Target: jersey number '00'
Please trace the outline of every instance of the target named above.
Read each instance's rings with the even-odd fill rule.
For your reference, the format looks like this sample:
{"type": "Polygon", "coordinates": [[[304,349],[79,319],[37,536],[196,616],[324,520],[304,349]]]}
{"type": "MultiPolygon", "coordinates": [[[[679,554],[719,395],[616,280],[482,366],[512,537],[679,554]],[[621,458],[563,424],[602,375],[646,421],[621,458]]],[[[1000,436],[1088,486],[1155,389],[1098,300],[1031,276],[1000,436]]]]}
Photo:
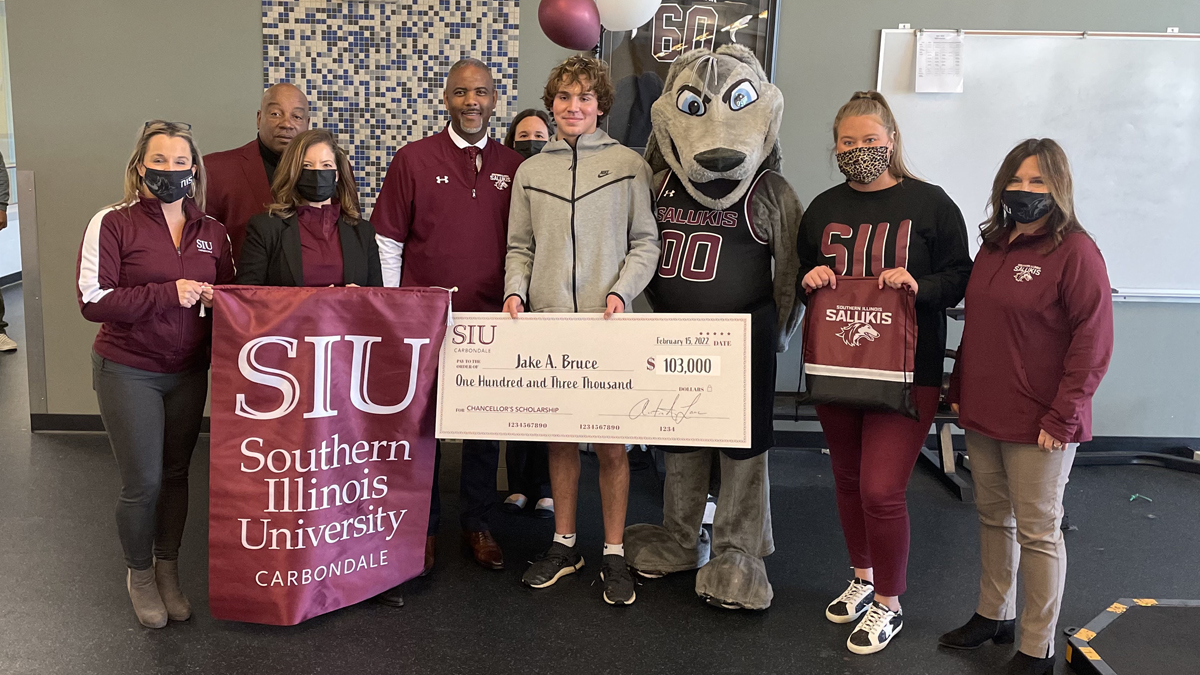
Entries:
{"type": "Polygon", "coordinates": [[[661,240],[661,255],[658,271],[645,292],[656,311],[683,312],[741,312],[751,310],[773,299],[772,256],[770,246],[754,233],[749,207],[758,182],[765,173],[761,173],[740,201],[723,210],[708,209],[692,198],[673,171],[664,183],[656,203],[656,214],[661,240]]]}

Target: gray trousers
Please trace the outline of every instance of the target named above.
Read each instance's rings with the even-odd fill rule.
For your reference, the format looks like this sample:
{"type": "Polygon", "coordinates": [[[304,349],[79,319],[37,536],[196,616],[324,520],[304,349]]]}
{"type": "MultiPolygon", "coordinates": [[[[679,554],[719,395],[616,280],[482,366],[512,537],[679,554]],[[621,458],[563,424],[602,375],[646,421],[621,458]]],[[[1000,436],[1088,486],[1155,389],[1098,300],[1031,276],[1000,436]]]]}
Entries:
{"type": "Polygon", "coordinates": [[[122,365],[103,358],[92,352],[93,381],[102,417],[119,470],[122,485],[116,508],[117,527],[127,566],[136,570],[150,569],[155,559],[177,560],[188,509],[188,470],[199,433],[208,386],[207,371],[203,369],[171,374],[156,373],[122,365]]]}
{"type": "Polygon", "coordinates": [[[1024,583],[1024,607],[1018,627],[1020,652],[1043,659],[1053,655],[1055,634],[1066,577],[1066,548],[1060,526],[1063,513],[1062,498],[1078,444],[1067,444],[1062,451],[1044,451],[1036,445],[1001,442],[967,429],[966,441],[981,527],[981,575],[978,614],[993,620],[1016,619],[1016,592],[1018,571],[1024,583]]]}
{"type": "Polygon", "coordinates": [[[710,484],[710,472],[715,454],[720,460],[721,480],[714,518],[711,557],[715,558],[728,551],[738,551],[754,557],[766,557],[774,552],[769,495],[770,489],[767,471],[767,452],[745,460],[733,460],[718,450],[706,448],[686,453],[665,453],[666,477],[664,488],[664,528],[675,536],[680,546],[690,549],[697,547],[710,484]]]}

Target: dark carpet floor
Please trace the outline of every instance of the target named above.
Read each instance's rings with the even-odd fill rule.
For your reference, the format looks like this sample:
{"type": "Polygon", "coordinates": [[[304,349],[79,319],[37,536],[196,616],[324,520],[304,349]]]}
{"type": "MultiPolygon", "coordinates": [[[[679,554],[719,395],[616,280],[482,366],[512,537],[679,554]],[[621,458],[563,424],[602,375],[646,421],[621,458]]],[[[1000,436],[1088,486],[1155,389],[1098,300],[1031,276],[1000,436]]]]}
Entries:
{"type": "MultiPolygon", "coordinates": [[[[971,654],[938,651],[936,637],[970,618],[976,600],[978,535],[974,507],[958,502],[922,464],[915,473],[909,493],[913,538],[905,628],[886,651],[870,657],[853,656],[843,647],[850,629],[827,622],[823,606],[843,589],[850,572],[837,520],[828,458],[812,450],[776,450],[771,455],[772,497],[777,552],[766,561],[776,594],[772,608],[759,614],[709,609],[693,595],[694,574],[682,574],[639,586],[637,604],[623,609],[604,605],[596,579],[601,538],[595,459],[585,460],[579,532],[589,566],[549,590],[529,591],[518,584],[525,563],[549,541],[552,522],[497,514],[492,526],[510,564],[505,572],[487,572],[462,557],[454,528],[456,470],[444,465],[445,522],[435,574],[409,584],[402,610],[365,603],[287,629],[222,622],[208,614],[206,596],[207,437],[203,438],[193,466],[192,514],[181,560],[184,585],[196,607],[193,620],[157,631],[140,628],[130,609],[112,511],[119,485],[105,436],[92,434],[29,434],[24,350],[0,356],[0,673],[405,673],[626,673],[967,674],[1000,672],[1012,649],[989,645],[971,654]]],[[[1200,598],[1200,476],[1144,467],[1082,467],[1075,470],[1065,498],[1074,530],[1068,534],[1069,576],[1060,628],[1083,625],[1119,597],[1200,598]],[[1129,500],[1134,492],[1155,501],[1129,500]]],[[[633,473],[629,522],[655,521],[662,516],[658,482],[650,469],[633,473]]],[[[12,336],[24,345],[19,285],[5,290],[12,336]]]]}

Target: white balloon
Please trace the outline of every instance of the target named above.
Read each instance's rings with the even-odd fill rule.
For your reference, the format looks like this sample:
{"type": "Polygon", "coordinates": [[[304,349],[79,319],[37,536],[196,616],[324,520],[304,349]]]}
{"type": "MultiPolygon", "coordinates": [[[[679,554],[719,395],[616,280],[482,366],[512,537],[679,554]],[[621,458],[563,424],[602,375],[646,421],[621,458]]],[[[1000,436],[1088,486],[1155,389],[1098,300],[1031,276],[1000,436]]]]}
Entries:
{"type": "Polygon", "coordinates": [[[600,16],[602,25],[610,31],[619,32],[633,30],[643,26],[653,18],[661,4],[661,0],[595,0],[600,16]]]}

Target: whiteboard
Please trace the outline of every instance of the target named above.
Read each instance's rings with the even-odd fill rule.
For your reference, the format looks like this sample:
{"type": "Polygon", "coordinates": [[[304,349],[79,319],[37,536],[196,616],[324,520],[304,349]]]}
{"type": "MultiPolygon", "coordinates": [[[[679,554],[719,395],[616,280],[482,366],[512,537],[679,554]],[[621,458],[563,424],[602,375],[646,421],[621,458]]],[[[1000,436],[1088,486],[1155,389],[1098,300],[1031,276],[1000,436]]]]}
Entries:
{"type": "Polygon", "coordinates": [[[1020,139],[1049,136],[1062,144],[1072,165],[1077,216],[1096,239],[1105,258],[1113,288],[1129,299],[1199,299],[1200,291],[1200,39],[1181,36],[1171,39],[1028,34],[983,35],[964,32],[964,91],[960,94],[915,94],[914,54],[915,30],[883,30],[877,88],[888,99],[902,133],[905,154],[915,174],[944,188],[964,212],[974,253],[978,247],[978,225],[985,217],[992,183],[1003,157],[1020,139]]]}

